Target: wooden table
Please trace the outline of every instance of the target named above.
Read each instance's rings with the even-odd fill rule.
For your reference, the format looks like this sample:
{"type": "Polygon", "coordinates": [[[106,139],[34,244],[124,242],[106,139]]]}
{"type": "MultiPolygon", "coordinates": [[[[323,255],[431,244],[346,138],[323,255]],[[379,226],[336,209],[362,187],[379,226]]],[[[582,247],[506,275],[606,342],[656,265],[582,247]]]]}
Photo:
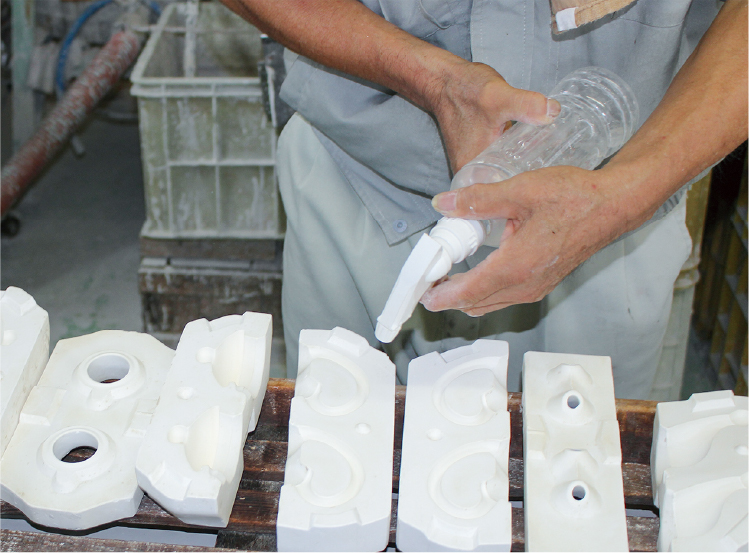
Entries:
{"type": "MultiPolygon", "coordinates": [[[[244,471],[228,527],[218,531],[216,548],[267,551],[276,550],[275,526],[280,489],[283,481],[287,447],[289,409],[294,390],[294,380],[270,379],[257,429],[248,436],[244,451],[244,471]]],[[[649,464],[655,403],[649,401],[617,400],[617,413],[621,436],[625,503],[628,508],[656,511],[652,502],[649,464]]],[[[197,551],[205,548],[89,538],[81,535],[43,534],[2,530],[0,534],[0,548],[5,551],[197,551]]],[[[509,493],[510,500],[523,501],[523,468],[521,394],[512,392],[509,396],[509,408],[511,415],[511,435],[509,469],[510,488],[509,493]]],[[[170,515],[146,496],[143,500],[136,515],[109,525],[148,528],[183,530],[193,529],[206,531],[204,527],[191,526],[170,515]]],[[[630,516],[627,520],[630,551],[655,551],[659,524],[659,518],[630,516]]],[[[396,392],[395,448],[393,474],[393,493],[398,492],[401,447],[406,387],[398,385],[396,392]]],[[[522,551],[524,547],[524,521],[522,508],[513,508],[513,551],[522,551]]],[[[21,512],[5,502],[0,503],[1,518],[24,518],[21,512]]],[[[390,546],[395,544],[395,515],[397,502],[394,498],[391,523],[390,546]]]]}

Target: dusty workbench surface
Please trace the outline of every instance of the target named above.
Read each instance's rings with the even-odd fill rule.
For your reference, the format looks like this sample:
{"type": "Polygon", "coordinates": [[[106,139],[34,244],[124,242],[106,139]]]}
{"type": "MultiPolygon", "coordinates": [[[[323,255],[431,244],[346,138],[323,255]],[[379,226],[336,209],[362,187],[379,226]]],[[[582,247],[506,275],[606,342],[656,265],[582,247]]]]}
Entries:
{"type": "MultiPolygon", "coordinates": [[[[283,480],[287,449],[289,408],[294,391],[294,380],[270,379],[257,429],[248,436],[244,451],[244,471],[228,527],[218,531],[216,548],[271,551],[276,549],[275,526],[280,490],[283,480]]],[[[653,508],[650,478],[650,457],[655,401],[617,400],[617,414],[621,436],[625,506],[632,509],[658,511],[653,508]]],[[[83,536],[45,535],[3,530],[0,534],[0,551],[197,551],[205,548],[96,539],[83,536]]],[[[523,501],[523,468],[521,394],[510,392],[508,404],[511,415],[511,435],[509,469],[510,501],[523,501]]],[[[106,526],[121,526],[181,530],[206,528],[187,525],[166,512],[146,496],[135,516],[106,526]]],[[[627,520],[630,551],[655,551],[659,525],[658,517],[629,516],[627,520]]],[[[397,494],[406,388],[398,385],[396,392],[395,448],[393,474],[393,492],[397,494]]],[[[524,551],[524,525],[522,508],[513,508],[513,551],[524,551]]],[[[22,513],[6,502],[0,502],[1,518],[23,518],[22,513]]],[[[391,525],[390,546],[395,547],[395,515],[397,502],[394,498],[391,525]]],[[[51,527],[44,530],[55,532],[51,527]]]]}

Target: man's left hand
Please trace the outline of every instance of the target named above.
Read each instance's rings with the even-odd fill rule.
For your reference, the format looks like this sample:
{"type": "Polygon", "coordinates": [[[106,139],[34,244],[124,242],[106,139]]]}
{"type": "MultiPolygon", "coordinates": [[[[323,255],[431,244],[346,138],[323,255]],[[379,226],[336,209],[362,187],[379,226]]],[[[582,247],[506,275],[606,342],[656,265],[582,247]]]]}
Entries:
{"type": "Polygon", "coordinates": [[[590,171],[568,166],[560,166],[527,172],[502,182],[490,184],[479,184],[437,195],[432,203],[445,216],[479,220],[508,219],[500,247],[471,271],[453,276],[429,290],[420,301],[431,311],[459,309],[474,317],[515,304],[535,302],[543,298],[564,278],[585,260],[631,227],[631,217],[625,200],[626,186],[617,185],[606,170],[590,171]]]}

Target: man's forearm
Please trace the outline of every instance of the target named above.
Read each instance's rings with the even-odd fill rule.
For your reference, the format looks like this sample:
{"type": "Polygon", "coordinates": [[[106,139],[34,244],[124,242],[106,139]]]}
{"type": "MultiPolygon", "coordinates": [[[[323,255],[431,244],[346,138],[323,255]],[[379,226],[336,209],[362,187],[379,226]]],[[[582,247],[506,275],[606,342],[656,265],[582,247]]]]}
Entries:
{"type": "Polygon", "coordinates": [[[747,138],[747,0],[728,0],[695,51],[680,70],[660,104],[637,133],[601,172],[613,179],[613,185],[623,187],[621,199],[629,205],[627,231],[636,228],[651,217],[657,208],[685,183],[729,153],[747,138]]]}
{"type": "Polygon", "coordinates": [[[355,0],[301,0],[268,2],[263,0],[221,0],[224,4],[276,40],[292,50],[331,68],[384,86],[402,95],[421,107],[431,112],[449,68],[466,62],[459,57],[419,39],[400,29],[355,0]]]}

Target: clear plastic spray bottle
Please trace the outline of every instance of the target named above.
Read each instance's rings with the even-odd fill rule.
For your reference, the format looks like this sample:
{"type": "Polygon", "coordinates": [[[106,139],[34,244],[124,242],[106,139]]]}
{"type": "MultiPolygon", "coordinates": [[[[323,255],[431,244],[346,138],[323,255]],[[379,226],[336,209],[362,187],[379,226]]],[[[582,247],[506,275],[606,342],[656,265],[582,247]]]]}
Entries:
{"type": "MultiPolygon", "coordinates": [[[[568,165],[592,170],[623,146],[631,136],[639,118],[637,101],[630,87],[614,73],[598,67],[589,67],[574,71],[561,80],[548,97],[560,102],[561,112],[552,123],[542,126],[517,123],[456,174],[450,188],[455,189],[475,184],[499,182],[523,172],[550,166],[568,165]]],[[[424,234],[403,267],[377,324],[376,335],[381,342],[389,343],[394,339],[422,296],[434,282],[447,275],[452,266],[473,254],[482,244],[498,247],[506,220],[478,221],[443,217],[428,235],[424,234]]]]}

